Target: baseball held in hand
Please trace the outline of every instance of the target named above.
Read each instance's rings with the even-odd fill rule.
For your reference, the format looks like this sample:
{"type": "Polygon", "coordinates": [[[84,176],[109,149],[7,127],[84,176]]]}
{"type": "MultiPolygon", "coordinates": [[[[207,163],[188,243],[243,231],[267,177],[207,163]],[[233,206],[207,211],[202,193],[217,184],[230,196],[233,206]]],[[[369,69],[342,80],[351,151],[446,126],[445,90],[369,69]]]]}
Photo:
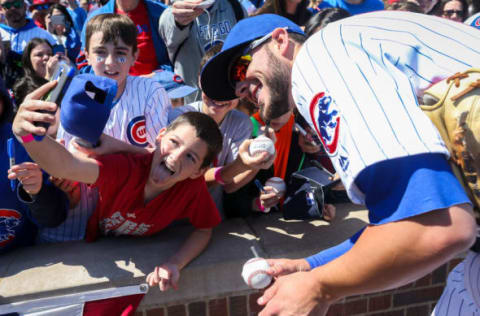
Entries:
{"type": "Polygon", "coordinates": [[[269,178],[265,183],[265,186],[269,186],[275,189],[278,192],[276,192],[279,198],[281,198],[285,195],[286,189],[286,185],[282,178],[278,177],[271,177],[273,178],[269,178]]]}
{"type": "Polygon", "coordinates": [[[242,272],[242,276],[246,284],[250,287],[254,289],[262,289],[266,287],[271,283],[272,277],[266,273],[269,268],[269,265],[265,259],[261,258],[252,258],[247,261],[243,266],[242,272]]]}
{"type": "Polygon", "coordinates": [[[269,138],[265,136],[261,135],[260,135],[251,142],[249,148],[249,155],[253,157],[260,154],[264,152],[268,152],[270,157],[271,156],[275,154],[275,147],[273,141],[269,138]]]}

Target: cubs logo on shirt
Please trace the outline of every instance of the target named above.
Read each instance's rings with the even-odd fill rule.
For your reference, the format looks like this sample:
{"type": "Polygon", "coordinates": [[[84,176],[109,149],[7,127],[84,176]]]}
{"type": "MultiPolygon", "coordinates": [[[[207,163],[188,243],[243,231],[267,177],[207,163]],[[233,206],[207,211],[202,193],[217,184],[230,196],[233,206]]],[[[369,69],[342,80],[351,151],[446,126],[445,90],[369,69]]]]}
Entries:
{"type": "Polygon", "coordinates": [[[310,104],[309,110],[311,119],[325,149],[329,155],[334,155],[336,152],[339,138],[340,116],[335,104],[330,96],[325,95],[323,91],[314,96],[310,104]]]}
{"type": "Polygon", "coordinates": [[[0,247],[3,247],[10,243],[15,237],[15,232],[17,228],[21,223],[22,214],[17,211],[10,209],[0,209],[0,247]]]}
{"type": "Polygon", "coordinates": [[[127,129],[127,136],[131,144],[138,146],[144,147],[148,144],[147,140],[146,129],[146,121],[145,116],[137,116],[129,122],[127,129]]]}

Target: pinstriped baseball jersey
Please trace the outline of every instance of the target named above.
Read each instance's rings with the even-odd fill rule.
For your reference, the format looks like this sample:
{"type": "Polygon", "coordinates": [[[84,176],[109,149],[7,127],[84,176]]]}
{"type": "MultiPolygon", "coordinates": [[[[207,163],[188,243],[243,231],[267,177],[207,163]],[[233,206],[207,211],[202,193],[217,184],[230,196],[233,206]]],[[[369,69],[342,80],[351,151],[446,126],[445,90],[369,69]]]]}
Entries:
{"type": "Polygon", "coordinates": [[[32,39],[36,37],[48,40],[53,46],[56,42],[52,35],[47,31],[35,25],[32,20],[28,19],[27,24],[23,27],[19,29],[14,29],[6,25],[0,24],[0,34],[2,41],[10,41],[10,49],[15,52],[21,54],[28,43],[32,39]]]}
{"type": "Polygon", "coordinates": [[[317,132],[337,171],[340,175],[350,197],[355,203],[364,203],[364,196],[354,183],[356,176],[366,167],[384,160],[424,153],[448,153],[436,129],[418,107],[416,94],[436,81],[472,66],[480,61],[480,31],[462,24],[431,16],[406,12],[382,11],[356,16],[333,23],[307,40],[296,57],[292,72],[292,94],[301,114],[317,132]]]}
{"type": "Polygon", "coordinates": [[[467,255],[466,259],[457,265],[450,273],[448,277],[446,286],[431,315],[432,316],[480,316],[480,254],[470,251],[467,255]]]}
{"type": "MultiPolygon", "coordinates": [[[[167,113],[172,106],[165,90],[159,83],[149,78],[128,76],[126,86],[122,95],[111,111],[109,119],[104,130],[105,134],[134,145],[141,146],[154,145],[159,130],[167,125],[167,113]]],[[[40,229],[41,241],[53,242],[58,241],[79,240],[84,238],[87,220],[96,208],[98,195],[97,190],[81,184],[81,200],[75,208],[69,210],[65,222],[58,227],[40,229]]],[[[57,135],[57,139],[64,139],[67,148],[73,136],[69,134],[60,125],[57,135]]]]}

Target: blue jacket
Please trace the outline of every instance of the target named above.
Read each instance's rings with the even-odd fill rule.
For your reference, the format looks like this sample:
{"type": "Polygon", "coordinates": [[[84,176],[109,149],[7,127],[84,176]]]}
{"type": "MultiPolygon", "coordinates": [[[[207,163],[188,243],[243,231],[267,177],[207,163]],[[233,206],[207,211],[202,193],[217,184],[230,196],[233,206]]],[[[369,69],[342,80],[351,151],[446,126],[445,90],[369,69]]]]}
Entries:
{"type": "MultiPolygon", "coordinates": [[[[33,244],[36,233],[36,227],[31,220],[29,209],[26,204],[19,199],[17,194],[18,186],[12,191],[10,185],[10,181],[7,177],[7,171],[9,168],[9,160],[6,149],[7,139],[14,137],[11,129],[11,125],[7,123],[0,125],[0,197],[0,253],[19,247],[33,244]]],[[[16,162],[19,163],[31,160],[21,144],[15,140],[15,153],[16,162]]]]}
{"type": "Polygon", "coordinates": [[[48,181],[48,174],[43,173],[43,183],[40,191],[35,197],[30,197],[23,189],[19,181],[15,181],[15,187],[12,191],[10,180],[7,177],[7,171],[9,168],[9,158],[7,154],[7,141],[10,137],[14,139],[15,154],[15,163],[17,164],[31,160],[24,148],[15,138],[12,132],[12,126],[8,123],[0,123],[0,217],[0,254],[16,248],[33,244],[35,240],[37,232],[37,227],[56,227],[64,221],[69,203],[67,196],[58,188],[48,181]]]}
{"type": "MultiPolygon", "coordinates": [[[[157,2],[150,0],[143,0],[146,5],[149,17],[150,26],[152,30],[152,34],[153,42],[159,67],[163,65],[170,65],[170,63],[165,45],[158,32],[159,19],[164,10],[168,7],[162,3],[157,2]]],[[[103,6],[89,14],[85,23],[83,27],[81,36],[82,44],[82,49],[84,50],[86,42],[86,26],[91,18],[97,15],[107,13],[115,13],[115,0],[109,0],[109,2],[103,6]]]]}

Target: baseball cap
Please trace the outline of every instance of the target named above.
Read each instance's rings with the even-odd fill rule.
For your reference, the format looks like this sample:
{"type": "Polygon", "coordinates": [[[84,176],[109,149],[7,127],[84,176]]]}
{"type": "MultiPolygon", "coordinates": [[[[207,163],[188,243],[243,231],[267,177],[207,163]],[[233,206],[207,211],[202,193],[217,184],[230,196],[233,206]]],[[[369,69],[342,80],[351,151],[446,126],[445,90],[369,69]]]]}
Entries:
{"type": "Polygon", "coordinates": [[[167,70],[163,70],[156,73],[153,77],[153,79],[159,82],[163,86],[167,93],[170,98],[181,98],[186,96],[192,93],[197,90],[197,88],[189,86],[185,84],[183,79],[179,75],[167,70]]]}
{"type": "Polygon", "coordinates": [[[55,3],[51,0],[33,0],[29,8],[30,12],[31,11],[36,7],[45,5],[45,8],[42,9],[48,9],[48,5],[49,6],[55,3]]]}
{"type": "Polygon", "coordinates": [[[201,76],[201,86],[204,93],[210,98],[214,100],[223,101],[231,100],[237,98],[235,94],[235,89],[230,82],[230,65],[235,57],[239,56],[252,42],[267,35],[272,32],[277,28],[285,28],[289,32],[305,35],[302,29],[296,24],[290,20],[281,16],[273,14],[263,14],[251,17],[241,20],[232,28],[225,41],[221,51],[209,60],[202,69],[201,76]]]}
{"type": "Polygon", "coordinates": [[[85,140],[92,144],[97,144],[110,115],[110,111],[113,105],[113,100],[117,92],[117,84],[115,80],[105,77],[96,76],[91,74],[80,74],[73,78],[63,98],[61,105],[60,120],[63,127],[68,133],[85,140]]]}

